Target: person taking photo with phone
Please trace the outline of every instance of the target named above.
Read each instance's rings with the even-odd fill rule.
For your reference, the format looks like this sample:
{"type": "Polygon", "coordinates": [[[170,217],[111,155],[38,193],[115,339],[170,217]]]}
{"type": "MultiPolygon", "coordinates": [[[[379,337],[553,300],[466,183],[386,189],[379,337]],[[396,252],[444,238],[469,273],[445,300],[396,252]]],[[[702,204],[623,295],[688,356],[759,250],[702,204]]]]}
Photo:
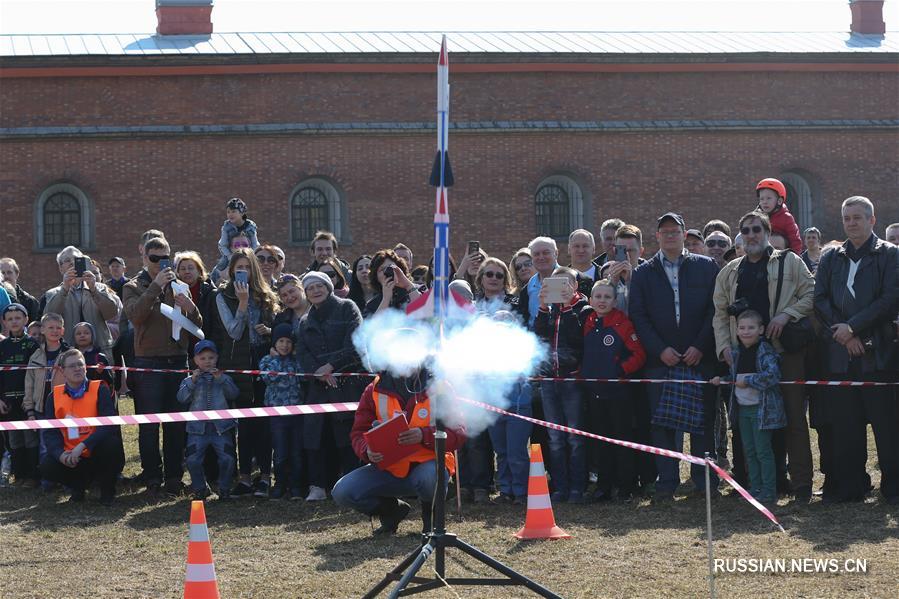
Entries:
{"type": "MultiPolygon", "coordinates": [[[[118,319],[122,304],[115,292],[99,280],[90,267],[90,260],[75,246],[67,246],[57,256],[57,263],[63,279],[60,285],[47,291],[44,296],[45,306],[42,313],[58,313],[69,323],[88,322],[94,327],[96,333],[95,344],[106,355],[111,356],[114,340],[107,323],[118,319]]],[[[66,329],[65,342],[74,347],[74,328],[66,329]]]]}
{"type": "Polygon", "coordinates": [[[411,280],[408,268],[404,261],[398,257],[394,251],[389,249],[384,249],[377,252],[372,258],[369,269],[369,279],[372,289],[377,292],[366,305],[362,316],[368,317],[391,308],[402,310],[410,302],[418,298],[421,293],[411,280]]]}
{"type": "MultiPolygon", "coordinates": [[[[228,262],[228,281],[218,289],[215,300],[218,321],[215,327],[217,345],[221,350],[218,366],[223,369],[256,369],[261,358],[269,354],[272,322],[278,309],[278,297],[271,289],[252,250],[241,248],[233,252],[228,262]]],[[[248,496],[265,497],[269,495],[272,458],[271,436],[267,420],[251,418],[238,420],[238,461],[240,480],[231,494],[236,497],[248,496]],[[255,457],[261,474],[254,483],[251,478],[252,462],[255,457]]],[[[237,375],[233,377],[241,393],[235,401],[236,408],[263,407],[266,386],[258,378],[247,375],[237,375]]]]}
{"type": "MultiPolygon", "coordinates": [[[[165,238],[150,238],[143,247],[147,265],[137,276],[127,282],[123,289],[125,311],[133,327],[134,341],[134,366],[138,368],[181,370],[187,368],[189,336],[184,330],[177,341],[172,338],[172,321],[161,313],[162,304],[180,308],[186,317],[200,328],[203,323],[201,314],[189,295],[174,294],[170,284],[176,279],[169,245],[165,238]]],[[[182,483],[185,434],[185,423],[163,423],[162,456],[159,449],[159,424],[141,424],[139,430],[138,442],[143,473],[142,478],[149,494],[158,494],[164,481],[165,492],[171,495],[179,495],[183,489],[182,483]]],[[[176,373],[132,372],[128,384],[134,391],[136,413],[140,414],[181,411],[176,397],[182,377],[176,373]]]]}

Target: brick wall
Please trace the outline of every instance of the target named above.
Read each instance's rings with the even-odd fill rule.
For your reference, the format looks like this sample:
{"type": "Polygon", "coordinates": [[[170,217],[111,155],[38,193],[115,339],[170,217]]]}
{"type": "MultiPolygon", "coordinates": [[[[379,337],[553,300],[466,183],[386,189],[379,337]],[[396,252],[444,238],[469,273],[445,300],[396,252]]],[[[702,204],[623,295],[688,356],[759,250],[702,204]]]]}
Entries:
{"type": "MultiPolygon", "coordinates": [[[[288,195],[306,176],[327,175],[345,190],[351,243],[340,252],[348,258],[402,241],[413,248],[417,262],[426,262],[432,245],[433,189],[426,184],[434,149],[433,134],[355,134],[150,138],[5,140],[0,146],[0,201],[3,217],[0,253],[15,256],[24,269],[23,285],[35,293],[59,280],[52,254],[34,252],[34,204],[42,189],[63,179],[78,185],[94,202],[97,244],[90,253],[103,262],[118,253],[137,268],[136,243],[142,230],[163,228],[175,249],[196,249],[213,263],[226,198],[236,195],[246,198],[262,239],[287,249],[289,266],[304,267],[309,258],[305,247],[289,247],[288,195]]],[[[533,196],[541,179],[556,172],[571,172],[581,183],[591,209],[584,222],[595,231],[603,219],[618,216],[643,228],[649,252],[654,246],[654,217],[669,209],[681,210],[691,227],[717,216],[732,224],[755,204],[754,185],[759,178],[798,168],[813,175],[818,201],[815,223],[827,239],[840,237],[839,203],[851,194],[868,195],[878,207],[879,227],[898,220],[899,137],[894,130],[773,131],[453,133],[450,147],[457,184],[450,192],[453,252],[460,256],[468,239],[479,239],[486,251],[505,259],[535,235],[533,196]]],[[[2,126],[198,124],[281,122],[430,121],[433,117],[433,77],[414,75],[281,75],[249,76],[5,80],[0,92],[2,126]]],[[[898,76],[878,73],[538,74],[465,75],[453,79],[453,120],[558,119],[663,119],[897,118],[898,76]]]]}

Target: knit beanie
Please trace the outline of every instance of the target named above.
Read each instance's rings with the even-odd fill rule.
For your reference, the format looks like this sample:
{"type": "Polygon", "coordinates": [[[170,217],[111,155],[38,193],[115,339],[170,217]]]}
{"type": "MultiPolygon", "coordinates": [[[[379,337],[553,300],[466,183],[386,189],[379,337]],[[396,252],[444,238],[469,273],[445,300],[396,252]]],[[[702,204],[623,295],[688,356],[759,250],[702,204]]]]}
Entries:
{"type": "Polygon", "coordinates": [[[280,323],[273,328],[271,338],[273,347],[277,341],[282,338],[289,338],[292,342],[294,341],[293,334],[293,330],[291,324],[287,323],[280,323]]]}
{"type": "Polygon", "coordinates": [[[334,287],[330,277],[323,273],[318,271],[310,271],[304,275],[302,281],[304,292],[308,286],[313,283],[322,283],[327,287],[330,293],[334,293],[334,287]]]}

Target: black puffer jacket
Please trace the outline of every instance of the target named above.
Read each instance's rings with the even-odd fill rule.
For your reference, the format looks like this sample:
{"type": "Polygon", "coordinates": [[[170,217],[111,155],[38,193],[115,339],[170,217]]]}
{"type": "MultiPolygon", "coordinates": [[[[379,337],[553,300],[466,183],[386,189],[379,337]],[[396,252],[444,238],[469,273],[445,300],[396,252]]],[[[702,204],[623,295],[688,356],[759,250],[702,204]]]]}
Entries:
{"type": "Polygon", "coordinates": [[[583,352],[583,335],[579,319],[579,314],[588,304],[586,297],[578,292],[569,304],[565,306],[554,304],[545,309],[540,307],[534,325],[536,334],[549,345],[549,353],[546,360],[540,369],[545,376],[566,376],[579,370],[583,352]]]}
{"type": "Polygon", "coordinates": [[[894,321],[899,310],[899,248],[872,235],[868,241],[869,249],[860,259],[853,286],[855,297],[850,293],[846,285],[850,267],[850,261],[847,251],[851,242],[847,240],[842,246],[825,253],[820,260],[816,274],[814,301],[815,310],[823,326],[827,349],[826,355],[830,373],[846,373],[849,365],[849,356],[845,347],[832,340],[829,330],[832,325],[846,322],[864,343],[870,345],[871,351],[866,352],[863,365],[866,371],[879,370],[884,371],[889,370],[896,351],[896,335],[894,321]]]}

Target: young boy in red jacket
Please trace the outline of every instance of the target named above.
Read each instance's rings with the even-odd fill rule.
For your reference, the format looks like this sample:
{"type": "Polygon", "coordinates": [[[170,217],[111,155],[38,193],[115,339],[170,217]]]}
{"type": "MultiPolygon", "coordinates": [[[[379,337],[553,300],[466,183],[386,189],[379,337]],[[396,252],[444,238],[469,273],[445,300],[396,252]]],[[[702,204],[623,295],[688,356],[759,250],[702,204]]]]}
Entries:
{"type": "MultiPolygon", "coordinates": [[[[594,283],[590,299],[590,309],[583,310],[583,358],[581,370],[581,377],[607,379],[626,378],[639,370],[646,361],[645,351],[636,334],[633,324],[623,312],[616,308],[617,289],[607,278],[594,283]]],[[[635,428],[635,407],[629,383],[585,383],[587,407],[591,432],[620,440],[633,441],[635,428]]],[[[629,500],[635,492],[636,472],[636,455],[634,450],[600,441],[598,484],[592,499],[596,501],[610,500],[616,487],[618,499],[629,500]]]]}
{"type": "Polygon", "coordinates": [[[758,183],[756,189],[758,200],[758,209],[768,215],[770,221],[772,233],[779,233],[787,240],[788,248],[798,255],[802,254],[803,246],[798,226],[795,219],[789,210],[785,202],[786,198],[786,186],[779,180],[771,178],[765,178],[758,183]]]}

